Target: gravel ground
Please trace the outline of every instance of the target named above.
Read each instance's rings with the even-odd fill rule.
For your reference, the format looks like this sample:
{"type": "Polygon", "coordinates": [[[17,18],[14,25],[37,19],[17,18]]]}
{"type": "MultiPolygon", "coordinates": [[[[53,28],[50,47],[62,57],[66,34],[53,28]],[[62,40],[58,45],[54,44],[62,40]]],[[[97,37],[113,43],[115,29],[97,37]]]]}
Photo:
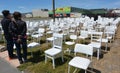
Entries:
{"type": "Polygon", "coordinates": [[[112,42],[114,43],[109,44],[110,49],[108,50],[110,51],[104,52],[106,51],[102,52],[103,56],[100,60],[92,60],[94,61],[93,64],[93,68],[94,68],[95,68],[96,71],[94,71],[94,69],[93,69],[93,72],[94,73],[120,73],[120,27],[119,25],[115,38],[116,39],[112,42]]]}

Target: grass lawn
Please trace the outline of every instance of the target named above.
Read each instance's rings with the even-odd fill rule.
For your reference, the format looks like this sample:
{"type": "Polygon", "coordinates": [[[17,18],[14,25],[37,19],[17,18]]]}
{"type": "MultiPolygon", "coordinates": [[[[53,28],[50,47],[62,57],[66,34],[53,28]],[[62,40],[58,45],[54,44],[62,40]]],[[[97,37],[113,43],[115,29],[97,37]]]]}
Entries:
{"type": "MultiPolygon", "coordinates": [[[[74,57],[74,53],[71,53],[70,56],[68,52],[64,53],[64,62],[62,62],[61,57],[56,59],[55,60],[55,66],[56,64],[55,68],[56,67],[54,70],[52,64],[52,60],[50,59],[49,58],[46,64],[45,63],[45,57],[44,52],[45,50],[50,48],[52,47],[50,43],[46,43],[45,41],[45,37],[42,37],[41,42],[43,43],[39,44],[41,45],[34,48],[32,48],[33,56],[33,58],[31,55],[30,48],[28,48],[28,60],[29,62],[23,64],[18,67],[18,69],[24,71],[24,70],[28,72],[29,73],[67,73],[68,69],[68,62],[74,57]]],[[[69,47],[67,45],[63,43],[63,50],[65,50],[69,47]]],[[[74,71],[74,68],[71,68],[71,73],[74,71]]],[[[85,41],[81,40],[79,42],[85,43],[85,41]]],[[[69,48],[71,48],[75,49],[74,48],[74,45],[69,48]]],[[[79,69],[77,73],[82,71],[83,70],[79,71],[79,69]]],[[[70,40],[68,37],[67,40],[70,40]]]]}

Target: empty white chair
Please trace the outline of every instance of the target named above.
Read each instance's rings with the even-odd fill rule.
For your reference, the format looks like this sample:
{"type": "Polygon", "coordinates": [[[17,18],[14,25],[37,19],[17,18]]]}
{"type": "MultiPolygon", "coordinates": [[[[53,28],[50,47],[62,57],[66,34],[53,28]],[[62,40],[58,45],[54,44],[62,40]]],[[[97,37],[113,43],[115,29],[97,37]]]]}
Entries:
{"type": "Polygon", "coordinates": [[[84,39],[88,38],[88,31],[82,30],[81,29],[80,36],[77,37],[80,39],[84,39]]]}
{"type": "Polygon", "coordinates": [[[31,54],[32,57],[33,55],[31,48],[32,50],[32,48],[40,45],[40,44],[36,42],[32,42],[28,44],[27,47],[30,48],[31,54]]]}
{"type": "Polygon", "coordinates": [[[47,62],[47,58],[51,58],[53,62],[53,69],[55,69],[55,58],[57,58],[61,56],[62,60],[63,61],[64,61],[63,58],[62,48],[63,36],[62,34],[54,33],[53,36],[54,40],[53,41],[53,47],[45,51],[45,64],[47,62]]]}
{"type": "Polygon", "coordinates": [[[106,44],[105,51],[107,51],[108,43],[108,38],[106,37],[107,38],[103,38],[102,37],[102,41],[101,40],[101,39],[96,40],[98,41],[100,41],[103,43],[105,43],[106,44]]]}
{"type": "MultiPolygon", "coordinates": [[[[76,38],[77,40],[77,35],[70,35],[70,39],[73,41],[68,41],[64,43],[67,44],[69,46],[76,44],[75,43],[76,38]]],[[[68,49],[63,52],[69,52],[69,55],[71,51],[70,48],[66,48],[68,49]]]]}
{"type": "Polygon", "coordinates": [[[96,51],[97,49],[97,59],[99,59],[99,56],[101,49],[102,36],[103,33],[101,32],[91,32],[91,43],[88,45],[92,46],[96,51]],[[96,40],[100,39],[99,40],[99,41],[96,40]]]}
{"type": "Polygon", "coordinates": [[[39,28],[38,31],[32,33],[34,34],[30,35],[34,38],[38,39],[38,42],[40,40],[39,37],[40,39],[41,35],[42,37],[45,31],[45,29],[43,28],[39,28]]]}
{"type": "Polygon", "coordinates": [[[92,61],[93,51],[93,47],[88,45],[80,44],[76,44],[75,47],[74,51],[76,56],[76,53],[80,53],[84,54],[89,55],[91,56],[91,60],[89,59],[77,56],[72,59],[69,63],[68,69],[68,73],[70,73],[70,66],[75,67],[76,68],[74,72],[72,73],[75,73],[77,69],[77,68],[82,69],[86,70],[85,71],[85,73],[86,73],[86,71],[92,61]]]}

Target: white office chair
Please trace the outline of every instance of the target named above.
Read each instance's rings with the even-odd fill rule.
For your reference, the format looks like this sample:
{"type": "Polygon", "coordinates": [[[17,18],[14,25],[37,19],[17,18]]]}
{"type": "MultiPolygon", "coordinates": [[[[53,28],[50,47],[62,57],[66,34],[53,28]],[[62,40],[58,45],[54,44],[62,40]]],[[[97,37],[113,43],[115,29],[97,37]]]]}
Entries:
{"type": "Polygon", "coordinates": [[[57,58],[61,56],[62,60],[63,61],[64,61],[63,58],[62,48],[63,36],[62,34],[54,33],[53,36],[54,38],[53,43],[53,47],[45,51],[45,64],[47,62],[47,58],[51,58],[53,62],[53,69],[55,69],[55,58],[57,58]]]}
{"type": "Polygon", "coordinates": [[[93,51],[93,47],[88,45],[78,44],[76,44],[75,47],[74,51],[75,53],[76,58],[75,56],[69,63],[68,69],[68,73],[70,73],[70,66],[75,67],[76,68],[74,72],[72,73],[75,73],[77,70],[77,68],[82,69],[86,70],[85,71],[85,73],[86,73],[86,71],[92,61],[93,51]],[[76,56],[76,53],[80,53],[84,54],[89,55],[91,56],[91,60],[90,60],[86,58],[76,56]]]}
{"type": "Polygon", "coordinates": [[[99,59],[99,55],[101,51],[101,47],[102,37],[103,32],[91,32],[91,43],[88,45],[92,46],[96,51],[97,49],[97,59],[99,59]],[[99,40],[99,41],[96,40],[100,39],[99,40]]]}

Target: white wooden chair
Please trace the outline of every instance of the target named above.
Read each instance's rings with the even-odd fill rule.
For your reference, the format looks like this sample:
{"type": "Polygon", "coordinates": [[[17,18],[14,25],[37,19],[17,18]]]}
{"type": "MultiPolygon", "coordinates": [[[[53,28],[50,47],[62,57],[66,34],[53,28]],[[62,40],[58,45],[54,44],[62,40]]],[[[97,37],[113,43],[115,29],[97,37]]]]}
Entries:
{"type": "Polygon", "coordinates": [[[47,58],[51,58],[53,62],[53,69],[55,69],[55,58],[57,58],[61,56],[62,60],[63,61],[64,61],[63,58],[62,45],[63,39],[63,35],[62,34],[54,33],[53,36],[54,38],[53,43],[53,47],[45,51],[45,64],[47,62],[47,58]]]}
{"type": "Polygon", "coordinates": [[[72,60],[70,60],[68,68],[68,73],[70,73],[70,68],[71,66],[76,68],[73,73],[75,73],[79,67],[79,69],[84,69],[85,71],[85,73],[88,71],[86,71],[92,61],[93,51],[93,47],[88,45],[81,44],[77,44],[76,43],[74,51],[75,53],[76,58],[75,56],[72,60]],[[88,56],[89,54],[91,56],[91,60],[89,59],[77,56],[76,57],[76,53],[80,53],[85,54],[88,56]]]}
{"type": "Polygon", "coordinates": [[[32,49],[33,48],[40,45],[40,44],[36,42],[32,42],[28,44],[27,47],[30,48],[31,56],[33,56],[32,49]]]}
{"type": "Polygon", "coordinates": [[[103,32],[91,32],[91,43],[88,45],[92,46],[96,51],[97,49],[97,59],[99,59],[99,55],[101,51],[101,47],[102,37],[103,32]],[[99,40],[99,41],[96,40],[100,39],[99,40]]]}
{"type": "Polygon", "coordinates": [[[80,36],[77,37],[80,39],[84,39],[88,38],[88,31],[82,30],[81,29],[80,36]]]}
{"type": "MultiPolygon", "coordinates": [[[[75,44],[75,40],[77,40],[77,35],[70,35],[70,39],[73,41],[66,41],[65,44],[69,46],[74,45],[75,44]]],[[[71,49],[70,48],[66,48],[68,49],[63,52],[69,52],[70,55],[71,49]]]]}
{"type": "Polygon", "coordinates": [[[32,38],[36,38],[40,43],[40,37],[43,36],[43,35],[45,31],[45,29],[43,28],[39,28],[38,30],[39,31],[33,32],[32,36],[31,34],[32,38]]]}

